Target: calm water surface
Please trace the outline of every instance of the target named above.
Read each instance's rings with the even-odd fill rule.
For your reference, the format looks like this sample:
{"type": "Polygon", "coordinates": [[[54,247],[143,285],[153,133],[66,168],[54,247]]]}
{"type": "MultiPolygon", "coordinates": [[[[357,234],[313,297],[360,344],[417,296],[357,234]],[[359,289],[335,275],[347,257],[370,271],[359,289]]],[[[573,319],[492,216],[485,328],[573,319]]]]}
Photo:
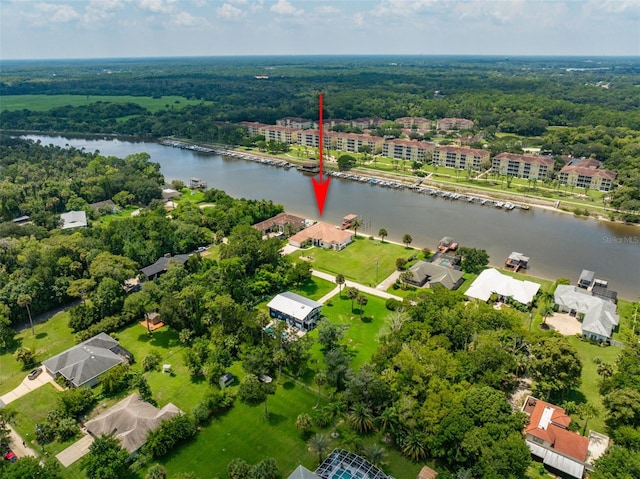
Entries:
{"type": "MultiPolygon", "coordinates": [[[[567,277],[575,282],[583,268],[596,271],[597,277],[609,280],[610,288],[618,291],[620,296],[636,300],[640,294],[640,228],[576,217],[557,212],[534,209],[527,211],[502,211],[491,207],[455,201],[332,178],[322,220],[340,225],[343,216],[350,213],[361,214],[365,225],[361,231],[375,235],[381,227],[387,229],[391,240],[399,241],[406,232],[413,236],[413,246],[434,248],[441,236],[453,236],[459,243],[486,249],[490,255],[492,264],[501,265],[511,251],[518,251],[531,257],[529,274],[552,279],[567,277]]],[[[103,155],[125,156],[132,153],[148,152],[152,161],[158,162],[167,182],[176,179],[187,181],[192,176],[208,181],[208,186],[224,190],[232,196],[259,199],[265,198],[284,205],[288,212],[319,220],[310,177],[296,171],[267,166],[248,161],[168,147],[156,143],[103,139],[68,138],[57,136],[27,135],[30,139],[39,140],[44,144],[67,145],[92,151],[99,150],[103,155]]]]}

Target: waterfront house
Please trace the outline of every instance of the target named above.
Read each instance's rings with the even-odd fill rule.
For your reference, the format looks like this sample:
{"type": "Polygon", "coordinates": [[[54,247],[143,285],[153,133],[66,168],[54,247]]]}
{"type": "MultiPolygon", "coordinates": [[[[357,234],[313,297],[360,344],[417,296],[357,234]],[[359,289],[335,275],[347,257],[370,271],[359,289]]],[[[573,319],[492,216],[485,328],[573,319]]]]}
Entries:
{"type": "Polygon", "coordinates": [[[280,235],[288,235],[297,233],[305,227],[305,219],[300,217],[283,212],[278,214],[275,216],[264,221],[254,224],[253,227],[262,233],[263,236],[273,233],[280,235]]]}
{"type": "Polygon", "coordinates": [[[289,238],[289,244],[295,247],[302,247],[308,245],[317,246],[328,249],[332,249],[339,251],[346,247],[352,241],[353,233],[323,222],[319,222],[301,231],[289,238]]]}
{"type": "Polygon", "coordinates": [[[581,479],[586,470],[593,470],[593,462],[605,452],[609,442],[609,438],[594,431],[590,431],[589,438],[585,437],[569,430],[571,419],[566,413],[564,409],[533,397],[528,396],[523,405],[522,411],[529,416],[529,421],[524,430],[525,441],[530,450],[532,455],[541,460],[543,464],[554,472],[560,472],[574,478],[581,479]]]}
{"type": "Polygon", "coordinates": [[[66,229],[82,228],[87,227],[87,220],[85,211],[82,210],[78,211],[71,211],[61,214],[60,217],[62,224],[61,229],[65,230],[66,229]]]}
{"type": "Polygon", "coordinates": [[[589,158],[571,158],[568,163],[560,171],[558,178],[560,184],[581,188],[590,188],[601,191],[610,191],[614,186],[614,181],[617,175],[616,172],[608,170],[602,168],[602,163],[595,159],[589,158]]]}
{"type": "Polygon", "coordinates": [[[542,180],[546,179],[553,170],[555,162],[552,157],[509,153],[503,152],[493,158],[492,165],[494,171],[502,175],[520,178],[542,180]]]}
{"type": "Polygon", "coordinates": [[[439,285],[451,290],[457,289],[463,281],[463,272],[449,267],[424,261],[419,261],[407,270],[413,275],[408,282],[415,286],[421,287],[426,286],[430,288],[439,285]]]}
{"type": "Polygon", "coordinates": [[[183,413],[175,404],[169,403],[160,409],[145,401],[135,392],[91,420],[85,423],[86,430],[95,438],[105,435],[113,434],[120,443],[122,448],[133,454],[141,448],[146,442],[149,431],[157,429],[163,421],[183,413]]]}
{"type": "Polygon", "coordinates": [[[615,303],[601,297],[594,296],[590,292],[573,285],[558,285],[554,295],[554,300],[560,311],[567,312],[572,315],[582,314],[582,335],[586,338],[602,342],[606,342],[610,340],[612,335],[619,323],[619,317],[616,311],[616,307],[615,303]]]}
{"type": "Polygon", "coordinates": [[[297,294],[290,292],[286,292],[276,295],[267,305],[271,319],[272,318],[285,321],[291,327],[301,330],[306,331],[314,328],[318,320],[320,319],[322,304],[297,294]]]}
{"type": "Polygon", "coordinates": [[[101,333],[43,362],[44,367],[51,376],[56,377],[61,376],[73,387],[79,387],[83,386],[92,387],[98,383],[100,376],[116,365],[133,361],[133,355],[125,349],[121,347],[117,341],[104,333],[101,333]]]}
{"type": "Polygon", "coordinates": [[[465,294],[469,297],[486,301],[495,293],[498,297],[499,302],[510,299],[526,305],[531,303],[540,288],[539,284],[524,280],[519,280],[503,274],[495,269],[491,268],[483,271],[480,274],[471,285],[465,294]]]}
{"type": "Polygon", "coordinates": [[[438,146],[433,150],[432,157],[432,163],[437,166],[441,166],[462,169],[470,169],[475,171],[479,171],[483,163],[489,162],[490,158],[490,151],[465,147],[447,146],[438,146]]]}
{"type": "Polygon", "coordinates": [[[184,265],[189,258],[189,254],[181,254],[172,256],[169,252],[152,264],[139,270],[147,280],[152,280],[157,277],[166,272],[171,264],[180,264],[184,265]]]}

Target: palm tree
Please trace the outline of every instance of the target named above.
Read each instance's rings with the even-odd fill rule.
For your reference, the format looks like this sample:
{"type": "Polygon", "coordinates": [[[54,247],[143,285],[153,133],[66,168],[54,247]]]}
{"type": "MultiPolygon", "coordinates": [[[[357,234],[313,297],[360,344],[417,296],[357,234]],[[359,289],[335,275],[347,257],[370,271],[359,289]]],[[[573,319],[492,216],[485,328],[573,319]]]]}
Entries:
{"type": "Polygon", "coordinates": [[[389,236],[388,235],[388,233],[386,229],[385,228],[381,228],[380,230],[379,228],[378,234],[381,239],[382,242],[384,242],[385,237],[389,236]]]}
{"type": "Polygon", "coordinates": [[[311,437],[307,444],[309,450],[313,453],[318,454],[318,464],[322,463],[322,458],[326,453],[330,447],[329,440],[326,435],[319,433],[311,437]]]}
{"type": "Polygon", "coordinates": [[[362,221],[358,218],[357,218],[352,222],[351,227],[354,231],[354,236],[357,237],[357,230],[363,225],[362,221]]]}
{"type": "Polygon", "coordinates": [[[583,428],[582,435],[584,435],[587,429],[588,421],[590,419],[597,416],[600,412],[598,408],[590,402],[585,402],[587,403],[580,404],[577,409],[578,410],[578,414],[580,418],[585,420],[583,428]]]}
{"type": "Polygon", "coordinates": [[[359,294],[356,298],[356,301],[359,306],[360,312],[360,318],[362,321],[364,312],[364,307],[368,302],[368,298],[364,295],[359,294]]]}
{"type": "Polygon", "coordinates": [[[346,292],[347,298],[351,300],[351,312],[353,312],[353,303],[354,301],[360,294],[358,289],[354,287],[350,287],[346,289],[346,292]]]}
{"type": "Polygon", "coordinates": [[[335,277],[335,282],[339,287],[339,295],[340,299],[342,296],[341,294],[342,290],[342,286],[345,284],[346,280],[343,274],[337,274],[335,277]]]}
{"type": "Polygon", "coordinates": [[[332,438],[337,438],[339,435],[337,431],[337,426],[338,422],[344,411],[344,404],[339,401],[333,401],[327,405],[327,409],[331,415],[333,427],[333,430],[331,434],[332,438]]]}
{"type": "Polygon", "coordinates": [[[397,429],[398,423],[398,419],[396,410],[392,407],[388,407],[376,418],[376,422],[378,426],[378,429],[383,436],[383,442],[389,443],[392,440],[391,435],[395,433],[397,429]]]}
{"type": "Polygon", "coordinates": [[[402,440],[402,445],[401,449],[402,453],[409,457],[416,462],[422,459],[426,456],[427,451],[423,441],[423,437],[422,434],[412,429],[402,440]]]}
{"type": "Polygon", "coordinates": [[[289,357],[284,349],[278,349],[274,354],[273,358],[273,362],[278,366],[278,383],[280,383],[282,371],[282,366],[287,364],[289,361],[289,357]]]}
{"type": "Polygon", "coordinates": [[[367,408],[363,403],[357,403],[352,408],[347,420],[354,430],[360,433],[370,432],[374,427],[374,423],[373,416],[369,408],[367,408]]]}
{"type": "Polygon", "coordinates": [[[35,332],[30,309],[30,305],[32,302],[32,297],[27,294],[20,294],[17,300],[17,304],[21,307],[25,307],[27,311],[32,331],[32,335],[35,336],[35,332]]]}
{"type": "Polygon", "coordinates": [[[304,436],[312,426],[312,420],[310,415],[305,413],[301,413],[303,414],[298,415],[295,423],[296,428],[300,430],[304,436]]]}
{"type": "Polygon", "coordinates": [[[315,384],[318,386],[318,396],[316,406],[315,404],[314,409],[318,407],[320,403],[321,395],[321,387],[327,383],[327,379],[326,372],[324,371],[320,371],[315,374],[314,379],[315,384]]]}
{"type": "Polygon", "coordinates": [[[410,246],[409,245],[412,241],[412,236],[409,234],[404,234],[402,240],[406,247],[410,246]]]}
{"type": "Polygon", "coordinates": [[[400,274],[399,278],[402,283],[402,290],[406,290],[408,286],[408,284],[413,278],[413,273],[410,271],[405,271],[400,274]]]}
{"type": "Polygon", "coordinates": [[[375,466],[379,468],[386,464],[385,460],[387,453],[385,449],[376,443],[372,443],[364,449],[364,454],[369,461],[375,466]]]}

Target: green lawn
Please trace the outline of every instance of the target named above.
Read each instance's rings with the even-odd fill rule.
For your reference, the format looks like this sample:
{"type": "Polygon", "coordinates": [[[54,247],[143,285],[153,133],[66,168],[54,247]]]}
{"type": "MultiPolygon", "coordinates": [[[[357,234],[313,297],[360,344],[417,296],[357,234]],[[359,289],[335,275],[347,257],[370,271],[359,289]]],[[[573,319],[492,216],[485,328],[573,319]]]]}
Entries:
{"type": "Polygon", "coordinates": [[[86,105],[97,102],[120,103],[135,103],[147,109],[153,113],[161,110],[170,109],[180,109],[186,106],[201,104],[200,100],[189,100],[180,96],[164,96],[160,98],[153,98],[149,96],[119,96],[73,95],[7,95],[2,97],[0,111],[8,110],[12,111],[26,109],[33,111],[46,111],[55,108],[69,105],[74,107],[86,105]]]}
{"type": "MultiPolygon", "coordinates": [[[[347,326],[342,342],[341,343],[346,345],[351,358],[351,367],[356,370],[370,359],[378,347],[378,335],[389,313],[385,306],[385,300],[381,298],[367,295],[368,302],[364,309],[364,320],[360,320],[360,308],[354,300],[354,312],[351,311],[351,301],[343,294],[342,298],[335,296],[331,301],[331,306],[325,305],[321,313],[333,323],[347,326]]],[[[311,361],[313,369],[318,370],[324,367],[321,345],[315,342],[312,348],[312,357],[311,361]]],[[[317,340],[317,329],[308,333],[317,340]]]]}
{"type": "Polygon", "coordinates": [[[313,269],[326,272],[334,275],[340,273],[348,279],[365,285],[374,286],[382,281],[396,269],[395,262],[397,258],[402,257],[406,259],[414,254],[419,255],[420,251],[414,248],[406,248],[402,245],[377,240],[371,240],[360,235],[354,241],[341,251],[328,250],[314,247],[310,249],[293,252],[292,257],[298,258],[304,256],[313,258],[311,265],[313,269]]]}
{"type": "MultiPolygon", "coordinates": [[[[596,406],[600,412],[596,417],[589,420],[587,431],[590,429],[606,434],[607,432],[604,421],[606,416],[598,386],[599,378],[597,371],[597,365],[593,360],[598,357],[602,362],[614,364],[621,351],[620,348],[612,346],[606,347],[596,345],[583,341],[574,336],[566,338],[576,349],[583,366],[582,373],[582,382],[578,391],[573,391],[569,393],[567,400],[571,400],[577,403],[589,402],[596,406]]],[[[571,419],[578,423],[582,429],[584,421],[580,419],[578,415],[574,414],[571,419]]]]}
{"type": "Polygon", "coordinates": [[[312,277],[312,279],[303,285],[299,288],[292,289],[292,291],[313,300],[318,300],[335,288],[337,285],[329,281],[316,277],[312,277]]]}
{"type": "Polygon", "coordinates": [[[69,316],[65,311],[56,315],[44,323],[35,325],[35,336],[33,336],[30,328],[23,331],[16,336],[16,347],[11,350],[0,355],[0,395],[10,391],[20,384],[26,375],[26,371],[22,370],[20,365],[13,356],[15,349],[20,346],[35,349],[37,364],[63,351],[76,344],[71,330],[68,326],[69,316]]]}

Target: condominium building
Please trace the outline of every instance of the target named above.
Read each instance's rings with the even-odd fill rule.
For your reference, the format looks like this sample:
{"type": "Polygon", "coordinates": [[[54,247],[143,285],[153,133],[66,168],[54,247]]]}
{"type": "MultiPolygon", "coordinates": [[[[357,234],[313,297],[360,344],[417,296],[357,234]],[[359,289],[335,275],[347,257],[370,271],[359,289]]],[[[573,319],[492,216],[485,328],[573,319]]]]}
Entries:
{"type": "Polygon", "coordinates": [[[403,125],[403,128],[411,129],[424,130],[431,130],[432,123],[430,119],[419,117],[401,117],[403,118],[398,118],[394,121],[403,125]]]}
{"type": "Polygon", "coordinates": [[[368,146],[372,153],[383,147],[384,139],[380,137],[363,134],[352,134],[338,133],[334,132],[332,140],[334,140],[335,144],[334,148],[337,150],[356,153],[360,151],[363,146],[368,146]]]}
{"type": "Polygon", "coordinates": [[[614,181],[617,175],[616,172],[600,168],[603,164],[596,159],[580,158],[571,159],[567,165],[563,167],[559,174],[558,179],[561,184],[581,188],[590,188],[602,191],[610,191],[614,186],[614,181]]]}
{"type": "Polygon", "coordinates": [[[376,117],[368,117],[364,118],[359,118],[351,120],[351,126],[362,129],[376,128],[380,126],[384,123],[388,121],[388,120],[382,118],[376,117]]]}
{"type": "Polygon", "coordinates": [[[550,157],[510,153],[504,152],[494,157],[492,164],[493,170],[503,175],[527,179],[531,179],[544,180],[553,171],[554,163],[554,159],[550,157]]]}
{"type": "Polygon", "coordinates": [[[437,120],[437,129],[441,131],[464,130],[473,128],[474,122],[471,120],[460,118],[443,118],[437,120]]]}
{"type": "Polygon", "coordinates": [[[276,120],[276,125],[281,126],[286,126],[301,130],[306,129],[312,128],[314,123],[313,120],[301,118],[293,117],[287,117],[276,120]]]}
{"type": "Polygon", "coordinates": [[[482,163],[489,161],[490,157],[489,151],[478,149],[450,146],[439,146],[434,149],[432,157],[434,165],[463,169],[480,170],[482,163]]]}
{"type": "Polygon", "coordinates": [[[433,150],[435,145],[429,142],[403,139],[393,139],[384,141],[382,148],[382,155],[390,158],[417,161],[425,161],[430,155],[433,150]]]}

